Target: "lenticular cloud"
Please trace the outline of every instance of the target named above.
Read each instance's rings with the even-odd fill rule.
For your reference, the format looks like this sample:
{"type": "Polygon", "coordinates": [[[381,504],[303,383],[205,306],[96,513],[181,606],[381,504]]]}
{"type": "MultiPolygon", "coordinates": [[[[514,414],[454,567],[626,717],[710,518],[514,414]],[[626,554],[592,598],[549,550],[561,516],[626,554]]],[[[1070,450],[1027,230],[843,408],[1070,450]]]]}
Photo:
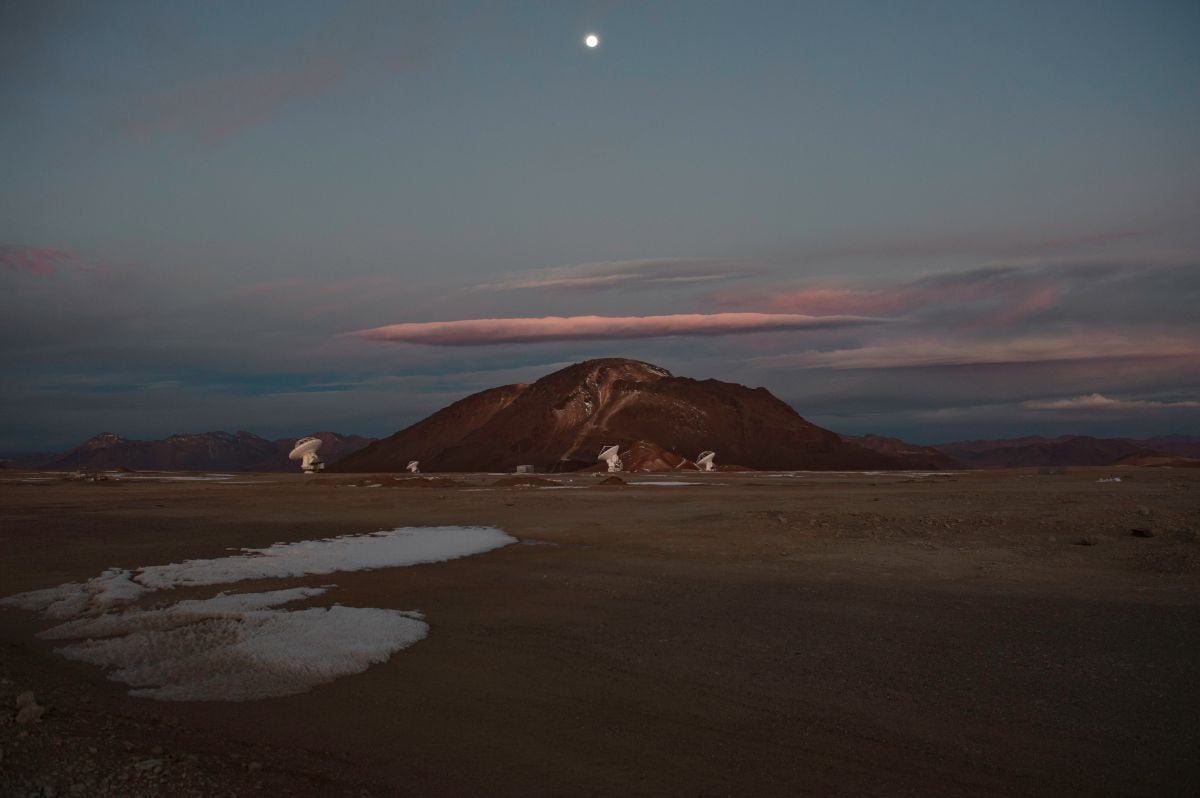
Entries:
{"type": "Polygon", "coordinates": [[[0,600],[0,605],[37,611],[64,622],[40,634],[47,639],[73,641],[57,650],[61,655],[110,669],[110,678],[133,686],[132,695],[165,700],[246,700],[295,694],[342,676],[360,672],[426,637],[429,629],[420,612],[336,606],[286,610],[277,606],[323,595],[329,587],[298,587],[259,593],[227,594],[147,609],[126,606],[148,593],[177,587],[225,584],[250,579],[283,578],[438,562],[480,553],[517,542],[501,530],[488,527],[403,528],[371,534],[273,545],[224,558],[194,560],[131,570],[111,569],[90,580],[16,595],[0,600]]]}
{"type": "Polygon", "coordinates": [[[708,314],[682,314],[624,317],[588,316],[457,320],[453,321],[401,323],[354,332],[348,335],[370,340],[391,341],[441,346],[457,346],[573,340],[621,340],[686,335],[717,335],[771,331],[831,329],[884,323],[889,320],[859,316],[816,316],[793,314],[740,312],[708,314]]]}

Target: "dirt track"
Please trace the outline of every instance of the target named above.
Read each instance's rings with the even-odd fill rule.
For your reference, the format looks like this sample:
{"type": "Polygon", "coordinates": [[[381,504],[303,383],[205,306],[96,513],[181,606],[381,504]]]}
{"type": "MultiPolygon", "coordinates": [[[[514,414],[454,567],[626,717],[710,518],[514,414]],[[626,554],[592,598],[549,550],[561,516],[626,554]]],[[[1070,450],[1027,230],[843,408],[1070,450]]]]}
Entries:
{"type": "Polygon", "coordinates": [[[672,477],[705,485],[544,490],[533,487],[491,488],[498,476],[450,475],[467,487],[394,487],[391,477],[266,475],[220,482],[0,482],[0,595],[85,579],[103,570],[226,555],[226,549],[404,526],[447,524],[496,524],[524,544],[442,564],[236,585],[238,590],[337,583],[319,603],[424,610],[432,629],[429,638],[368,671],[293,697],[241,703],[163,703],[131,698],[95,668],[67,662],[32,635],[50,623],[25,612],[0,609],[0,702],[30,688],[50,709],[41,722],[17,727],[9,710],[0,717],[0,781],[4,795],[27,795],[49,786],[60,795],[201,794],[369,795],[668,794],[693,795],[1193,795],[1200,784],[1200,691],[1195,662],[1200,649],[1200,472],[1150,469],[1080,470],[1057,476],[1023,472],[966,473],[951,476],[711,474],[672,477]]]}

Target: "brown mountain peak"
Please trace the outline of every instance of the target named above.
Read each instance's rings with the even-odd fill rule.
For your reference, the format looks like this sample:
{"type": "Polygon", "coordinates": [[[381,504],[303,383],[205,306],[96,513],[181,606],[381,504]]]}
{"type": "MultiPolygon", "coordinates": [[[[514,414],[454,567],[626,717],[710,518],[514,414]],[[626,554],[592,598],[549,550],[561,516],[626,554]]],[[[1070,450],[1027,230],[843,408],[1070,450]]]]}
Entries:
{"type": "Polygon", "coordinates": [[[666,369],[633,359],[605,358],[574,364],[545,376],[528,386],[505,386],[469,396],[423,420],[346,458],[334,471],[396,471],[415,458],[426,471],[507,471],[522,463],[550,470],[573,470],[593,465],[602,446],[615,444],[627,449],[637,441],[672,455],[653,459],[668,462],[695,457],[701,450],[716,449],[719,463],[762,468],[885,468],[897,465],[892,458],[842,441],[837,435],[805,421],[792,408],[766,391],[711,379],[702,381],[672,376],[666,369]]]}

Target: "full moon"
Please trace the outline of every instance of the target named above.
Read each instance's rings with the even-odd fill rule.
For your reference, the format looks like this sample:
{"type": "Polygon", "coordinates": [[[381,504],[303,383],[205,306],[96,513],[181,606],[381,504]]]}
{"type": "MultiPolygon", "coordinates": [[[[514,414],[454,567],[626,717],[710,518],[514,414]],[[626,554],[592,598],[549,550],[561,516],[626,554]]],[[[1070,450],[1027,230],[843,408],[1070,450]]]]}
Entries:
{"type": "Polygon", "coordinates": [[[584,41],[585,45],[589,48],[596,48],[600,42],[599,37],[595,34],[589,34],[585,36],[584,41]]]}

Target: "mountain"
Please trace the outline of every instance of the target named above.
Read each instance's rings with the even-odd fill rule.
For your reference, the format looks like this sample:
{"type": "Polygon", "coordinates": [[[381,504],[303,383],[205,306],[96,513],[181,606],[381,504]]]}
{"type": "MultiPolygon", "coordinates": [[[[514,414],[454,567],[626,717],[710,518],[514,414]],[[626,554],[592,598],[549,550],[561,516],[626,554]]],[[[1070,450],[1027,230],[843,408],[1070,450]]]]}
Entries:
{"type": "Polygon", "coordinates": [[[1049,439],[1039,436],[1026,436],[1017,438],[986,440],[970,440],[958,441],[941,444],[936,444],[930,447],[966,462],[973,457],[998,448],[1008,448],[1047,443],[1049,439]]]}
{"type": "MultiPolygon", "coordinates": [[[[421,421],[387,438],[379,440],[340,462],[335,470],[344,471],[403,471],[410,460],[419,460],[424,470],[471,470],[440,468],[435,467],[435,462],[441,454],[460,445],[468,434],[488,425],[497,414],[505,410],[529,385],[508,385],[482,391],[455,402],[421,421]]],[[[508,464],[504,469],[512,470],[512,464],[508,464]]]]}
{"type": "Polygon", "coordinates": [[[1162,451],[1135,440],[1084,436],[1065,435],[1050,440],[1039,436],[1004,440],[977,440],[938,444],[934,448],[972,468],[1004,468],[1046,466],[1108,466],[1130,458],[1160,456],[1162,451]]]}
{"type": "Polygon", "coordinates": [[[942,470],[963,468],[962,464],[945,453],[933,447],[923,446],[908,443],[899,439],[872,434],[860,436],[842,436],[844,440],[865,448],[902,460],[905,468],[919,470],[942,470]]]}
{"type": "Polygon", "coordinates": [[[59,457],[59,453],[41,452],[11,452],[0,455],[0,469],[31,470],[39,469],[46,463],[59,457]]]}
{"type": "Polygon", "coordinates": [[[131,440],[108,432],[97,435],[42,467],[53,470],[74,469],[107,469],[121,467],[137,470],[201,470],[216,469],[239,470],[246,469],[275,455],[276,447],[272,442],[247,432],[214,432],[173,435],[163,440],[131,440]]]}
{"type": "Polygon", "coordinates": [[[1191,468],[1200,468],[1200,459],[1166,454],[1161,455],[1131,455],[1118,461],[1113,465],[1123,465],[1145,467],[1191,468]]]}
{"type": "Polygon", "coordinates": [[[1177,434],[1160,436],[1133,441],[1135,443],[1160,452],[1186,458],[1200,459],[1200,437],[1177,434]]]}
{"type": "Polygon", "coordinates": [[[834,433],[811,424],[763,388],[752,389],[732,383],[676,377],[663,368],[635,360],[613,358],[585,361],[550,374],[531,384],[502,386],[471,395],[396,433],[344,458],[333,470],[359,472],[398,471],[415,458],[426,471],[509,471],[519,464],[531,464],[549,470],[574,470],[594,465],[603,445],[619,444],[623,453],[638,442],[640,452],[656,452],[643,460],[658,467],[709,449],[717,451],[717,463],[763,469],[855,469],[900,467],[895,458],[846,442],[834,433]]]}
{"type": "MultiPolygon", "coordinates": [[[[51,470],[130,468],[134,470],[257,471],[292,471],[298,467],[287,459],[295,439],[268,440],[248,432],[241,431],[234,433],[217,431],[211,432],[173,435],[165,439],[151,441],[127,439],[112,433],[101,433],[64,454],[55,456],[39,467],[51,470]]],[[[367,444],[371,439],[323,432],[314,434],[326,442],[320,453],[327,462],[333,462],[367,444]]]]}

